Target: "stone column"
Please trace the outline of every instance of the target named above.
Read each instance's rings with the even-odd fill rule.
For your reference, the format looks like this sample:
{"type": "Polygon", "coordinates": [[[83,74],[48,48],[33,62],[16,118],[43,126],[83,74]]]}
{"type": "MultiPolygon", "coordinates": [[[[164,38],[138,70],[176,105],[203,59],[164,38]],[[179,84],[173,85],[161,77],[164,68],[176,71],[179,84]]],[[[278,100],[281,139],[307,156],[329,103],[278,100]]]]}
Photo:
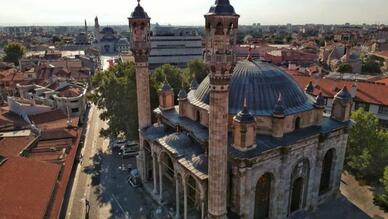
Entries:
{"type": "Polygon", "coordinates": [[[176,173],[175,177],[176,183],[176,219],[179,219],[180,215],[180,203],[179,188],[179,179],[176,173]]]}
{"type": "Polygon", "coordinates": [[[157,194],[157,178],[156,167],[157,159],[155,154],[153,152],[152,156],[153,162],[153,187],[154,185],[153,190],[153,194],[157,194]]]}
{"type": "Polygon", "coordinates": [[[187,184],[185,178],[183,178],[183,182],[184,196],[184,219],[187,219],[188,213],[187,215],[188,210],[187,207],[188,209],[187,202],[187,184]]]}
{"type": "Polygon", "coordinates": [[[227,159],[228,131],[228,106],[229,100],[228,85],[225,85],[223,91],[219,90],[211,90],[210,93],[209,122],[209,175],[208,186],[209,190],[208,202],[209,210],[208,208],[210,218],[225,218],[227,213],[226,209],[227,203],[227,159]]]}
{"type": "Polygon", "coordinates": [[[162,202],[163,196],[163,181],[162,168],[162,164],[160,158],[158,159],[159,171],[159,198],[160,202],[162,202]]]}

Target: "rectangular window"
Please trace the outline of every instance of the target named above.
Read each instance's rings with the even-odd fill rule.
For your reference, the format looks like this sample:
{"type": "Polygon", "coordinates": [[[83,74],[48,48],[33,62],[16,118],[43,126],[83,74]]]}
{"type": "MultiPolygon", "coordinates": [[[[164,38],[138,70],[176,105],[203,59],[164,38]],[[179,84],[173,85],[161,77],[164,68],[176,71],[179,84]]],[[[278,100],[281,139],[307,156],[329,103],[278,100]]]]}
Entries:
{"type": "Polygon", "coordinates": [[[72,111],[72,113],[78,113],[79,112],[79,108],[73,108],[72,111]]]}
{"type": "Polygon", "coordinates": [[[379,111],[378,112],[379,114],[388,115],[388,106],[379,106],[379,111]]]}
{"type": "Polygon", "coordinates": [[[359,110],[357,109],[362,108],[367,112],[369,112],[369,106],[370,108],[369,104],[360,102],[355,102],[355,110],[359,110]]]}

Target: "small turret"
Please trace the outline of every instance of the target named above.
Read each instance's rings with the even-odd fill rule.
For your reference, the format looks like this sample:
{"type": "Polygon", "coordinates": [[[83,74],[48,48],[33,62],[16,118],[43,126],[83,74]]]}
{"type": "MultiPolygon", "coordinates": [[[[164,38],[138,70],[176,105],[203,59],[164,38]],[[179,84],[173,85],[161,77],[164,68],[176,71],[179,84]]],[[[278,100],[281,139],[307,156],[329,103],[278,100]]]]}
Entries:
{"type": "Polygon", "coordinates": [[[284,125],[285,113],[285,109],[282,94],[279,94],[279,97],[272,116],[272,136],[276,138],[282,138],[284,135],[284,125]]]}
{"type": "Polygon", "coordinates": [[[247,101],[245,98],[244,103],[243,110],[238,113],[233,119],[233,124],[234,128],[233,135],[234,137],[233,146],[238,149],[244,151],[244,150],[248,150],[254,148],[256,145],[256,122],[254,117],[249,113],[247,105],[247,101]]]}
{"type": "Polygon", "coordinates": [[[333,103],[331,114],[331,118],[335,119],[339,121],[346,121],[350,120],[350,116],[352,107],[352,97],[346,86],[336,94],[334,98],[333,103]]]}
{"type": "Polygon", "coordinates": [[[172,88],[168,82],[166,78],[162,86],[162,87],[159,91],[159,106],[161,110],[169,110],[174,108],[174,93],[172,88]]]}
{"type": "Polygon", "coordinates": [[[179,116],[182,117],[186,116],[186,111],[185,109],[188,102],[187,95],[186,91],[183,89],[182,88],[178,94],[179,110],[179,116]]]}
{"type": "Polygon", "coordinates": [[[321,122],[322,120],[325,107],[325,99],[322,94],[321,92],[316,98],[314,105],[314,116],[315,124],[317,125],[321,125],[321,122]]]}
{"type": "Polygon", "coordinates": [[[309,83],[305,88],[305,92],[308,94],[313,95],[314,91],[314,86],[311,80],[309,83]]]}
{"type": "Polygon", "coordinates": [[[192,90],[196,90],[198,87],[199,86],[198,83],[195,78],[191,81],[190,88],[192,90]]]}

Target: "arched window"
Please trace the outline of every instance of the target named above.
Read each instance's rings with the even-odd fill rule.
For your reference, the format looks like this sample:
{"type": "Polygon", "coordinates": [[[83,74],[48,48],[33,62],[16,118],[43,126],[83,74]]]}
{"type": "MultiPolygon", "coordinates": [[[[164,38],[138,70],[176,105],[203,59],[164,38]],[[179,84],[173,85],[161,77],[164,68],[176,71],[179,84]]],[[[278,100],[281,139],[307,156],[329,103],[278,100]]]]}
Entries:
{"type": "Polygon", "coordinates": [[[291,178],[291,187],[290,191],[289,208],[289,214],[293,214],[292,213],[304,208],[307,196],[308,187],[309,175],[309,161],[306,159],[299,161],[294,168],[291,178]]]}
{"type": "Polygon", "coordinates": [[[322,195],[330,191],[331,183],[331,178],[333,166],[333,162],[335,153],[335,149],[330,149],[330,150],[326,152],[325,156],[322,163],[322,169],[320,183],[320,187],[319,194],[322,195]]]}
{"type": "Polygon", "coordinates": [[[215,35],[223,35],[224,33],[224,31],[222,23],[218,23],[216,27],[215,35]]]}
{"type": "Polygon", "coordinates": [[[269,173],[267,173],[260,177],[260,178],[257,183],[256,187],[255,198],[255,206],[254,219],[264,219],[269,218],[270,214],[270,210],[271,192],[272,175],[269,173]]]}
{"type": "Polygon", "coordinates": [[[295,121],[295,130],[297,130],[301,128],[301,121],[300,117],[297,117],[295,121]]]}
{"type": "Polygon", "coordinates": [[[190,208],[194,208],[194,209],[198,207],[197,204],[197,194],[198,196],[197,189],[197,184],[195,179],[190,175],[189,175],[187,179],[187,192],[188,204],[190,208]]]}

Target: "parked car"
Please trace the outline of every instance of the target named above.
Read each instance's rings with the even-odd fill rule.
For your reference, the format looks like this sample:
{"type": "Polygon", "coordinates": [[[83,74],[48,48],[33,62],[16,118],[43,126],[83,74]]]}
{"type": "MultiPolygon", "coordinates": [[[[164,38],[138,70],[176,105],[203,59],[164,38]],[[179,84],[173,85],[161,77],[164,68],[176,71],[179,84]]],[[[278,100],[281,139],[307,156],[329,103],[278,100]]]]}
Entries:
{"type": "Polygon", "coordinates": [[[118,140],[114,140],[111,144],[112,149],[120,149],[121,147],[122,146],[127,144],[127,140],[123,139],[116,139],[118,140]]]}
{"type": "Polygon", "coordinates": [[[135,187],[140,187],[141,185],[141,180],[140,175],[138,169],[133,169],[130,173],[130,175],[127,180],[127,181],[132,187],[137,188],[135,187]]]}
{"type": "Polygon", "coordinates": [[[134,156],[137,156],[139,152],[138,148],[133,147],[131,148],[123,148],[125,149],[121,150],[121,153],[120,153],[123,159],[127,159],[134,156]]]}
{"type": "Polygon", "coordinates": [[[122,151],[128,148],[137,148],[138,147],[137,143],[133,142],[129,142],[131,143],[127,143],[123,145],[121,145],[120,150],[122,151]]]}

